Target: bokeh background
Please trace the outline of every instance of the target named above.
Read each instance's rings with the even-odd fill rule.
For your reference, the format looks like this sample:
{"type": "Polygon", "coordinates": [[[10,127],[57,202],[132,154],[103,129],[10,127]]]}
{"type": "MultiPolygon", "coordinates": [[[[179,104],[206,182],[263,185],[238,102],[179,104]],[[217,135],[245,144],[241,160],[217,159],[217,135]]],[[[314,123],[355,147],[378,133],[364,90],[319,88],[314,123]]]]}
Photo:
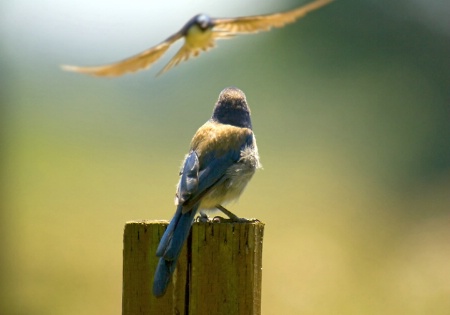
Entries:
{"type": "Polygon", "coordinates": [[[219,47],[160,76],[154,77],[181,44],[176,45],[151,70],[114,79],[101,79],[60,71],[59,64],[96,65],[119,60],[137,53],[165,39],[199,11],[223,18],[268,13],[294,8],[303,2],[290,0],[162,1],[87,0],[69,1],[43,0],[4,0],[0,2],[0,23],[1,177],[2,181],[0,243],[0,314],[121,314],[122,233],[125,222],[134,219],[170,219],[174,211],[173,197],[180,164],[195,130],[208,119],[221,89],[233,85],[243,89],[250,104],[264,170],[257,173],[239,202],[230,206],[238,215],[258,218],[266,223],[263,266],[263,314],[450,314],[450,44],[450,3],[446,0],[340,0],[283,29],[218,42],[219,47]]]}

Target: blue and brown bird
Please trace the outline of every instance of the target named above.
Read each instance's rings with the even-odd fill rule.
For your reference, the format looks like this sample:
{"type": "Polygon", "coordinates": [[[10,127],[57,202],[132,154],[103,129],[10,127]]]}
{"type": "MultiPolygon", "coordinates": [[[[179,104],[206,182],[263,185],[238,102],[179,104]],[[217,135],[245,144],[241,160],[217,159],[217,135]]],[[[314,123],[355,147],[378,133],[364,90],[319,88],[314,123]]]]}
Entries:
{"type": "Polygon", "coordinates": [[[263,31],[267,31],[275,27],[282,27],[287,24],[292,23],[309,13],[333,1],[334,0],[315,0],[305,5],[289,11],[265,15],[252,16],[232,18],[212,18],[205,14],[199,14],[190,19],[180,30],[159,44],[139,54],[115,63],[99,66],[85,67],[66,65],[62,66],[64,70],[82,73],[97,76],[113,77],[149,68],[154,63],[166,52],[171,45],[180,39],[184,37],[184,44],[169,62],[158,74],[161,74],[182,62],[187,60],[192,56],[198,56],[202,51],[206,51],[214,47],[216,39],[224,39],[233,37],[237,35],[249,33],[255,33],[263,31]]]}
{"type": "Polygon", "coordinates": [[[176,211],[160,241],[156,254],[160,258],[154,276],[153,294],[158,297],[164,295],[176,266],[181,250],[188,236],[192,224],[197,212],[202,210],[217,209],[223,212],[234,221],[242,222],[248,220],[238,217],[226,209],[223,205],[238,198],[257,169],[261,168],[258,151],[250,117],[250,110],[243,92],[237,88],[231,87],[223,90],[220,94],[211,118],[197,130],[192,140],[189,152],[186,156],[182,165],[175,199],[176,211]]]}

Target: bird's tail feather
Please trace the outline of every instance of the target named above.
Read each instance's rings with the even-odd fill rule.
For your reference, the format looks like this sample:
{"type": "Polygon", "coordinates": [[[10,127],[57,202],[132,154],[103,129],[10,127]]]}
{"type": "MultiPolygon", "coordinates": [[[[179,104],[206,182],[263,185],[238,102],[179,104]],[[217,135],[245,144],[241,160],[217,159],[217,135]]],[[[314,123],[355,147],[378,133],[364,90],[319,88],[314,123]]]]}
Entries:
{"type": "Polygon", "coordinates": [[[176,261],[168,261],[163,258],[160,258],[158,263],[154,277],[153,288],[153,295],[157,297],[163,296],[166,291],[168,285],[170,281],[172,273],[174,272],[176,265],[176,261]]]}
{"type": "Polygon", "coordinates": [[[186,239],[187,239],[192,223],[198,208],[198,205],[194,206],[189,212],[182,213],[182,206],[179,205],[175,214],[165,232],[161,240],[156,253],[160,259],[155,272],[153,287],[153,294],[156,296],[163,296],[170,281],[171,276],[176,268],[176,263],[186,239]]]}
{"type": "Polygon", "coordinates": [[[173,237],[173,235],[174,231],[180,220],[180,218],[182,214],[182,206],[178,206],[174,215],[168,226],[165,231],[161,239],[156,252],[156,256],[159,257],[163,257],[167,248],[168,248],[170,242],[173,237]]]}

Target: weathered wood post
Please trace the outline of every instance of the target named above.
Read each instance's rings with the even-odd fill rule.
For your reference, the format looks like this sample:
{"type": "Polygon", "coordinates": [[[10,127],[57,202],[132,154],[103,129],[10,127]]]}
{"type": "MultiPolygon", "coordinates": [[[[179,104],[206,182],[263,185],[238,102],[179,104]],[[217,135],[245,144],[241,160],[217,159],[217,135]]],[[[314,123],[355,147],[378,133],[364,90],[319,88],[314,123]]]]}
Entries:
{"type": "Polygon", "coordinates": [[[261,315],[262,244],[264,228],[264,224],[260,222],[244,223],[194,223],[190,236],[180,256],[172,281],[165,295],[160,298],[155,298],[151,292],[154,273],[158,259],[155,254],[160,239],[168,223],[167,221],[126,222],[124,234],[122,315],[150,315],[154,314],[163,315],[193,315],[197,314],[220,315],[246,314],[251,315],[261,315]]]}

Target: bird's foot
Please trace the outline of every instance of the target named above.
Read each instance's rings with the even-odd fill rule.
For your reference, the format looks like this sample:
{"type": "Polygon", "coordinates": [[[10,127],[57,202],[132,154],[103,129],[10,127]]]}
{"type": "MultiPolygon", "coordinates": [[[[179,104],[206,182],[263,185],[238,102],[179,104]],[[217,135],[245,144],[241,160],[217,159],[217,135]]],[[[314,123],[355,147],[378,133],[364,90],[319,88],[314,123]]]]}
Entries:
{"type": "Polygon", "coordinates": [[[225,219],[219,216],[217,216],[213,219],[219,218],[219,222],[224,222],[243,223],[250,223],[261,222],[257,219],[252,218],[254,219],[241,218],[237,216],[233,213],[221,205],[217,205],[216,208],[218,209],[222,212],[229,217],[229,219],[225,219]]]}
{"type": "Polygon", "coordinates": [[[213,223],[217,222],[219,223],[224,221],[225,220],[230,220],[219,216],[216,216],[212,218],[209,217],[205,212],[201,211],[200,210],[199,215],[196,219],[196,222],[205,223],[213,223]]]}
{"type": "Polygon", "coordinates": [[[196,218],[196,222],[206,223],[211,222],[212,222],[212,221],[205,212],[201,211],[200,210],[200,215],[196,218]]]}
{"type": "Polygon", "coordinates": [[[257,219],[253,219],[241,218],[238,217],[234,218],[226,218],[219,216],[215,216],[212,220],[211,222],[224,223],[252,223],[261,222],[257,219]]]}

